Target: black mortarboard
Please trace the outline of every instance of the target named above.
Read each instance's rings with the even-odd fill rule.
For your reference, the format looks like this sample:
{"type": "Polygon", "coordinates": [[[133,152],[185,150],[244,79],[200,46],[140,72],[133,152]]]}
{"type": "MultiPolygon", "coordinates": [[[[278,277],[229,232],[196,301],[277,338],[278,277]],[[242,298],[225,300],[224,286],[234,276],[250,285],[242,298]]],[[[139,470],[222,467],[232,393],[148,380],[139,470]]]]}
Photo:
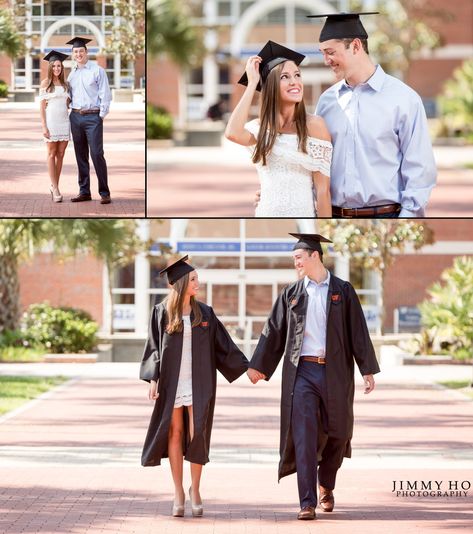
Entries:
{"type": "Polygon", "coordinates": [[[69,44],[74,48],[78,48],[82,47],[86,48],[87,43],[91,42],[93,40],[80,37],[74,37],[65,44],[69,44]]]}
{"type": "MultiPolygon", "coordinates": [[[[257,92],[261,90],[261,86],[266,80],[271,70],[278,65],[288,60],[293,61],[297,66],[304,60],[306,56],[272,41],[268,41],[262,49],[257,55],[262,58],[259,69],[260,69],[261,80],[256,88],[257,92]]],[[[237,83],[247,86],[248,82],[246,71],[237,83]]]]}
{"type": "Polygon", "coordinates": [[[42,59],[50,62],[58,60],[62,62],[68,58],[68,55],[54,50],[52,50],[42,59]]]}
{"type": "Polygon", "coordinates": [[[164,269],[159,272],[160,276],[164,276],[164,274],[167,274],[168,281],[171,286],[178,280],[186,274],[195,270],[194,267],[187,263],[188,255],[187,255],[182,258],[178,260],[164,269]]]}
{"type": "Polygon", "coordinates": [[[379,12],[364,12],[360,13],[345,13],[335,14],[313,15],[307,16],[307,18],[313,18],[328,17],[320,33],[319,42],[323,42],[332,39],[358,38],[363,39],[367,39],[368,35],[360,20],[360,15],[364,15],[379,14],[379,12]]]}
{"type": "Polygon", "coordinates": [[[333,243],[330,240],[318,234],[308,234],[294,233],[290,233],[290,235],[300,240],[294,245],[293,250],[300,249],[307,249],[317,251],[323,253],[320,242],[333,243]]]}

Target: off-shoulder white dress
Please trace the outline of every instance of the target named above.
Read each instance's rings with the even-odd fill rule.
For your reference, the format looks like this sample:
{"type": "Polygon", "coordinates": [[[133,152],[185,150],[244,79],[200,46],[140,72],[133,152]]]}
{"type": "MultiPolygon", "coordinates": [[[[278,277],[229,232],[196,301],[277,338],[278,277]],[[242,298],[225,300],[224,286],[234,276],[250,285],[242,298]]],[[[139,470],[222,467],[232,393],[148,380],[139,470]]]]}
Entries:
{"type": "Polygon", "coordinates": [[[68,112],[67,100],[70,96],[69,92],[65,90],[62,85],[56,85],[54,88],[54,92],[46,92],[46,90],[42,88],[39,94],[40,101],[46,99],[48,103],[46,109],[46,124],[50,134],[50,138],[48,139],[44,137],[45,142],[70,141],[70,122],[68,112]]]}
{"type": "MultiPolygon", "coordinates": [[[[330,167],[332,155],[332,146],[330,142],[312,137],[307,138],[307,153],[299,152],[298,147],[298,139],[296,134],[283,134],[277,136],[272,151],[266,159],[267,163],[264,167],[260,161],[256,166],[261,186],[261,198],[255,213],[255,217],[289,217],[308,218],[316,216],[315,205],[316,192],[313,185],[312,172],[319,171],[326,176],[330,176],[330,167]]],[[[245,128],[256,138],[259,130],[259,120],[255,119],[245,124],[245,128]]],[[[253,152],[255,146],[249,147],[253,152]]]]}

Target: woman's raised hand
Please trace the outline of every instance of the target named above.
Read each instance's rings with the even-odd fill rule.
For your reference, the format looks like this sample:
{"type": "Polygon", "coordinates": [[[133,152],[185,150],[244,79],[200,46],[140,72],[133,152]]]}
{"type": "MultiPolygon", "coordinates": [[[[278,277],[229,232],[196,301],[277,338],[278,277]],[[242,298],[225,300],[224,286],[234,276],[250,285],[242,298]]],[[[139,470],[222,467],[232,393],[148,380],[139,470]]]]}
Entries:
{"type": "Polygon", "coordinates": [[[261,57],[257,56],[251,56],[247,62],[245,71],[247,75],[248,81],[248,87],[256,88],[260,80],[260,74],[259,69],[262,59],[261,57]]]}
{"type": "Polygon", "coordinates": [[[149,400],[157,400],[159,396],[159,393],[157,392],[158,386],[158,382],[153,380],[151,380],[150,383],[148,395],[149,400]]]}

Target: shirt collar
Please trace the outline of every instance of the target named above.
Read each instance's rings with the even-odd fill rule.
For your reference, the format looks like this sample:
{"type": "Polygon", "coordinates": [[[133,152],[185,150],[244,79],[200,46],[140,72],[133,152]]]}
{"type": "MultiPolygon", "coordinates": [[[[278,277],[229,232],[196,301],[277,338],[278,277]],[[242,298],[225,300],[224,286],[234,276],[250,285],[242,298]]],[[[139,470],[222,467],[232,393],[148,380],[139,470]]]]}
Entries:
{"type": "MultiPolygon", "coordinates": [[[[90,59],[89,59],[82,69],[87,68],[85,69],[89,69],[91,68],[90,59]]],[[[75,66],[75,70],[81,70],[78,65],[77,63],[75,66]]]]}
{"type": "MultiPolygon", "coordinates": [[[[373,74],[365,83],[359,85],[369,85],[374,91],[379,92],[383,85],[386,78],[386,74],[380,65],[378,64],[373,74]]],[[[340,80],[339,94],[349,90],[353,90],[353,88],[347,84],[346,80],[340,80]]]]}
{"type": "Polygon", "coordinates": [[[319,287],[323,285],[327,285],[328,287],[330,280],[330,272],[326,269],[327,276],[326,279],[319,283],[318,283],[313,280],[312,280],[307,276],[304,277],[304,286],[306,290],[307,288],[311,282],[316,286],[319,287]]]}

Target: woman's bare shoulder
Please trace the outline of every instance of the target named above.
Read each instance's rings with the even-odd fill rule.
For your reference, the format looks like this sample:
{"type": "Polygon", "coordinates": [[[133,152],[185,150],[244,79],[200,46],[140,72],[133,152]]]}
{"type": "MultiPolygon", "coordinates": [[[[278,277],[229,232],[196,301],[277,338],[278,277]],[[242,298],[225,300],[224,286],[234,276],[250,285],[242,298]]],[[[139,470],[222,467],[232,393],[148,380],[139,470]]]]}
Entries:
{"type": "Polygon", "coordinates": [[[315,115],[307,115],[307,127],[309,136],[324,140],[331,142],[331,136],[329,132],[326,124],[323,118],[319,116],[315,115]]]}
{"type": "Polygon", "coordinates": [[[40,84],[40,88],[46,88],[48,85],[48,81],[49,80],[46,79],[42,80],[40,84]]]}

